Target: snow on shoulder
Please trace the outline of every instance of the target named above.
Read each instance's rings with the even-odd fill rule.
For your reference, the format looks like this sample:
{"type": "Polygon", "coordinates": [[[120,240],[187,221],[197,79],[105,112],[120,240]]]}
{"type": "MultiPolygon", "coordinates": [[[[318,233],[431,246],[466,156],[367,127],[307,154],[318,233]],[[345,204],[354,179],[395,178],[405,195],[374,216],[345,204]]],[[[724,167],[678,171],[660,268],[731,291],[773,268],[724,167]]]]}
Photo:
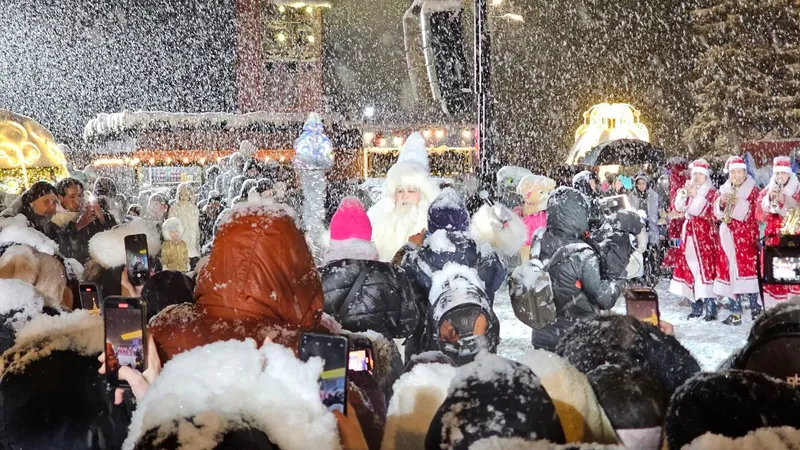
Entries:
{"type": "Polygon", "coordinates": [[[147,242],[148,250],[151,256],[159,255],[161,246],[161,237],[154,223],[148,220],[142,219],[135,219],[128,223],[116,226],[109,230],[96,234],[89,242],[89,252],[92,260],[98,263],[105,268],[119,267],[125,265],[127,261],[127,257],[125,249],[125,237],[129,235],[141,234],[145,234],[147,242]]]}
{"type": "Polygon", "coordinates": [[[457,251],[456,246],[449,238],[445,229],[441,229],[436,231],[425,239],[424,245],[428,246],[434,253],[452,253],[457,251]]]}
{"type": "Polygon", "coordinates": [[[519,438],[503,438],[494,436],[489,438],[479,440],[470,446],[468,450],[625,450],[625,447],[620,445],[605,445],[593,443],[585,444],[579,444],[575,443],[564,445],[554,444],[544,440],[536,441],[531,441],[519,438]]]}
{"type": "MultiPolygon", "coordinates": [[[[515,384],[515,377],[519,376],[519,370],[520,364],[497,355],[486,352],[481,352],[473,362],[459,368],[449,387],[448,394],[451,394],[457,390],[465,387],[472,383],[492,383],[499,386],[500,384],[511,385],[515,384]]],[[[532,379],[528,381],[527,385],[532,386],[541,386],[539,379],[535,377],[530,373],[532,379]]]]}
{"type": "Polygon", "coordinates": [[[0,244],[12,243],[17,244],[23,244],[32,247],[38,251],[52,256],[58,253],[58,244],[37,230],[28,226],[24,216],[19,215],[13,218],[3,220],[0,224],[0,244]],[[18,219],[22,216],[22,220],[18,219]]]}
{"type": "Polygon", "coordinates": [[[683,450],[741,450],[760,449],[783,450],[791,450],[797,448],[797,443],[800,442],[800,430],[786,426],[788,427],[770,428],[763,428],[752,431],[746,435],[738,438],[732,438],[724,436],[707,433],[697,438],[687,445],[683,447],[683,450]]]}
{"type": "Polygon", "coordinates": [[[199,347],[179,355],[165,365],[162,372],[134,412],[128,436],[123,446],[124,450],[132,450],[145,433],[155,430],[159,436],[177,435],[178,449],[195,450],[213,449],[224,434],[235,429],[253,427],[267,434],[270,441],[283,450],[305,450],[311,442],[316,450],[340,449],[336,419],[324,406],[319,397],[317,381],[323,369],[322,359],[313,358],[307,363],[300,362],[291,350],[277,344],[268,343],[259,349],[251,338],[244,341],[219,342],[199,347]],[[198,366],[214,369],[198,371],[198,366]]]}

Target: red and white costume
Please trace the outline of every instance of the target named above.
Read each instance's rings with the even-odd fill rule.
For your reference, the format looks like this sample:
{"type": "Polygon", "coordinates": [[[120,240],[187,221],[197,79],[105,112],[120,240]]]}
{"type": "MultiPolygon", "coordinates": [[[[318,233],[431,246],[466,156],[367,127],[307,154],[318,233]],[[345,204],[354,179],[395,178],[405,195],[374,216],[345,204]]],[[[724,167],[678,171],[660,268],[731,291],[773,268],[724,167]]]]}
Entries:
{"type": "MultiPolygon", "coordinates": [[[[730,223],[721,222],[719,230],[719,247],[723,252],[717,259],[717,278],[714,285],[714,291],[718,296],[731,297],[737,294],[760,293],[756,270],[757,258],[757,241],[759,237],[758,223],[756,217],[759,193],[755,181],[752,177],[748,176],[736,193],[735,204],[730,212],[730,223]]],[[[718,196],[714,203],[714,214],[721,221],[725,215],[722,200],[727,200],[734,190],[730,179],[720,188],[718,196]]],[[[742,157],[730,157],[726,163],[726,171],[738,169],[747,169],[742,157]]]]}
{"type": "Polygon", "coordinates": [[[681,258],[676,258],[673,278],[670,285],[670,292],[693,301],[715,297],[713,288],[716,272],[715,261],[717,257],[718,239],[712,205],[716,196],[716,192],[710,180],[708,163],[701,159],[694,162],[689,166],[693,173],[701,173],[706,175],[706,182],[698,188],[695,196],[684,196],[678,193],[674,202],[674,207],[677,211],[685,213],[685,221],[682,228],[680,248],[681,258]]]}
{"type": "MultiPolygon", "coordinates": [[[[790,158],[786,157],[776,157],[773,161],[773,176],[769,183],[759,196],[759,218],[766,223],[765,236],[774,236],[767,238],[765,244],[769,246],[778,246],[780,240],[779,236],[783,221],[790,209],[795,208],[800,200],[800,183],[796,175],[792,172],[790,158]],[[789,173],[789,179],[785,185],[781,187],[781,192],[784,196],[783,202],[778,201],[778,212],[771,212],[771,205],[770,194],[778,185],[776,177],[780,173],[789,173]]],[[[800,294],[800,286],[788,285],[763,285],[763,297],[765,308],[776,306],[779,302],[786,301],[789,293],[800,294]]]]}

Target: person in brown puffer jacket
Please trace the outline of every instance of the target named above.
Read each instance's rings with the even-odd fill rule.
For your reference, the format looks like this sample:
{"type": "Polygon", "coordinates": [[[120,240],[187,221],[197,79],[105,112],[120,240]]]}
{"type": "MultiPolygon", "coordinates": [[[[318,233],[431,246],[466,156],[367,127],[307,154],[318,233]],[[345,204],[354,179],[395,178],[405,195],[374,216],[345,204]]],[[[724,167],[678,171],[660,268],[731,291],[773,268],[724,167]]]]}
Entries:
{"type": "Polygon", "coordinates": [[[280,204],[256,205],[245,203],[234,208],[229,218],[219,229],[207,264],[198,275],[195,293],[196,304],[183,304],[169,307],[151,320],[148,328],[154,339],[162,364],[179,353],[210,343],[223,340],[252,338],[261,343],[268,337],[275,342],[296,350],[300,331],[325,331],[320,322],[323,306],[323,292],[320,279],[303,235],[297,228],[291,212],[280,204]]]}

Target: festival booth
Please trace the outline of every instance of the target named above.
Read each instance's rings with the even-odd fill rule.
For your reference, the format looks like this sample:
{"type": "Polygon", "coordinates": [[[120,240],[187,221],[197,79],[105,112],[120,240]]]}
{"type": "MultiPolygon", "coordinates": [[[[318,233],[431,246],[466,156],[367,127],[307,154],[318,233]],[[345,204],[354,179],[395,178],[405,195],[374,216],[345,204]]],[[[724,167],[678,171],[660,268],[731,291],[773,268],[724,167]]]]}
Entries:
{"type": "MultiPolygon", "coordinates": [[[[98,174],[134,184],[139,187],[169,187],[183,182],[202,183],[207,169],[238,150],[241,142],[247,140],[258,149],[251,156],[266,161],[274,161],[287,165],[291,164],[295,156],[294,143],[302,131],[306,115],[300,114],[257,112],[244,114],[210,113],[176,113],[139,111],[135,112],[126,111],[113,114],[101,114],[86,125],[83,138],[91,149],[91,164],[98,174]]],[[[348,159],[345,155],[354,153],[351,148],[357,143],[357,131],[351,131],[335,116],[325,116],[326,131],[332,141],[335,154],[340,149],[344,160],[348,159]]]]}
{"type": "Polygon", "coordinates": [[[437,127],[427,124],[415,125],[388,125],[384,126],[366,125],[362,127],[363,157],[363,175],[365,179],[385,177],[389,169],[396,161],[407,137],[414,132],[419,131],[427,141],[431,176],[442,178],[451,178],[468,173],[473,173],[478,159],[478,152],[475,142],[476,131],[474,125],[456,124],[437,127]]]}
{"type": "Polygon", "coordinates": [[[18,194],[28,188],[32,183],[42,180],[53,182],[68,176],[65,156],[56,143],[51,133],[31,118],[0,109],[0,192],[18,194]]]}

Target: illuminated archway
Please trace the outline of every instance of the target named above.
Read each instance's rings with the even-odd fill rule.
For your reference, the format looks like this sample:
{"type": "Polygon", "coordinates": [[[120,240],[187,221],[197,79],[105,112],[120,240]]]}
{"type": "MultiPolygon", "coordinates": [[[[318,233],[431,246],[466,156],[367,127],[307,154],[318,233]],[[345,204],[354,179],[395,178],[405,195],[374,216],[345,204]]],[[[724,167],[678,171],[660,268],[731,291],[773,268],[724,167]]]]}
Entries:
{"type": "Polygon", "coordinates": [[[637,139],[649,142],[649,133],[647,127],[640,122],[640,111],[629,104],[623,103],[600,103],[592,107],[583,113],[584,122],[575,132],[575,143],[567,159],[567,164],[577,165],[587,152],[592,148],[604,142],[620,139],[637,139]]]}

